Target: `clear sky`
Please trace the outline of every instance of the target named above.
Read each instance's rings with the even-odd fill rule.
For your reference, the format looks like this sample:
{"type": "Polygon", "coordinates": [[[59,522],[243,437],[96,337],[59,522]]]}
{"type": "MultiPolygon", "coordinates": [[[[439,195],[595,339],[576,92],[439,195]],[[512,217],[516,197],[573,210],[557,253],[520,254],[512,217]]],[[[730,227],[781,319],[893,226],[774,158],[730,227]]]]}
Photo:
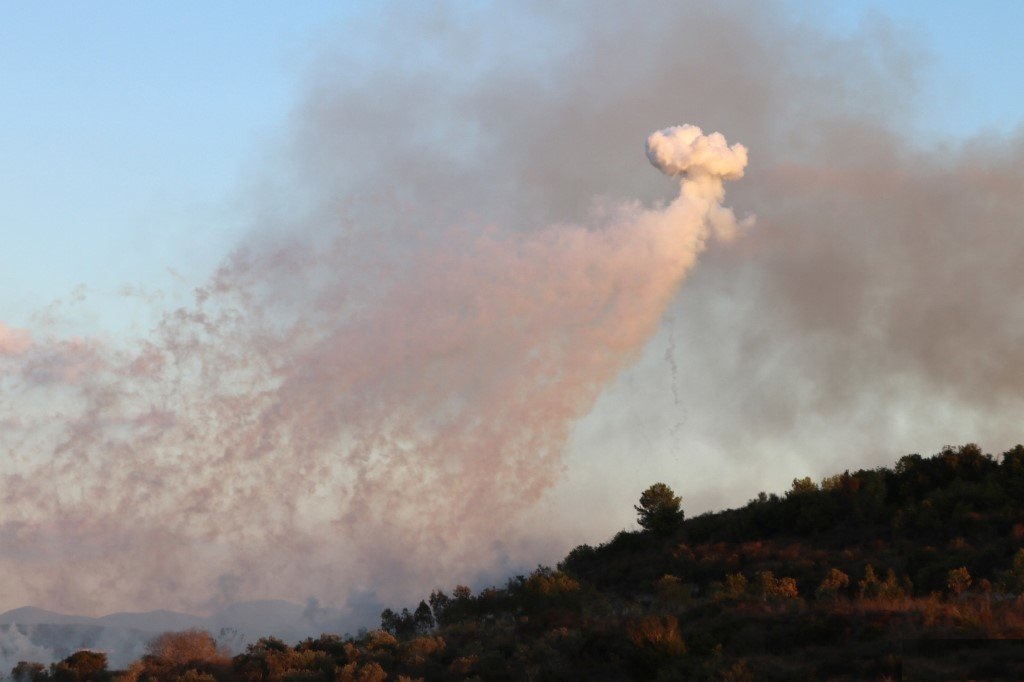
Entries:
{"type": "Polygon", "coordinates": [[[0,3],[0,453],[5,505],[0,515],[0,611],[24,603],[79,612],[166,608],[209,612],[239,599],[315,597],[336,607],[418,598],[443,579],[479,583],[561,557],[574,543],[603,541],[632,522],[632,504],[642,489],[662,479],[682,494],[688,515],[743,502],[762,490],[783,491],[794,476],[820,476],[973,439],[994,453],[1017,443],[1024,400],[1024,103],[1022,3],[850,2],[600,3],[572,3],[0,3]],[[659,169],[687,168],[679,178],[658,175],[642,154],[647,139],[661,140],[659,169]]]}
{"type": "Polygon", "coordinates": [[[9,319],[24,319],[26,312],[83,284],[104,295],[124,284],[166,286],[168,266],[193,277],[203,277],[232,244],[231,221],[221,210],[286,120],[304,72],[327,36],[344,31],[345,19],[361,9],[341,3],[305,2],[286,7],[275,3],[45,3],[14,3],[0,7],[0,65],[4,94],[0,110],[0,218],[7,256],[2,275],[2,306],[9,319]]]}
{"type": "Polygon", "coordinates": [[[1024,63],[1024,47],[1019,38],[1019,28],[1024,20],[1024,5],[1010,0],[968,3],[907,0],[900,2],[879,2],[871,0],[846,0],[829,3],[796,3],[798,11],[823,22],[837,33],[844,34],[862,23],[882,19],[888,21],[900,39],[919,48],[922,60],[928,65],[924,72],[925,97],[931,104],[923,114],[923,124],[927,132],[937,135],[967,135],[986,129],[1008,132],[1019,128],[1024,114],[1024,98],[1015,75],[1019,64],[1024,63]]]}

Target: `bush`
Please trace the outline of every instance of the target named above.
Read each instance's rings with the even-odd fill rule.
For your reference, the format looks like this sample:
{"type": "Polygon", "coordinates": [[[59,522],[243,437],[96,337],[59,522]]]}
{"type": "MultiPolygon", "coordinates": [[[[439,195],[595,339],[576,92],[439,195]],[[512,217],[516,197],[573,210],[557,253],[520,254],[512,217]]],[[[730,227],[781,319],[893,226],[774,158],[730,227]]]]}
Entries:
{"type": "Polygon", "coordinates": [[[715,585],[715,596],[716,600],[734,600],[744,598],[748,588],[748,579],[741,573],[733,573],[726,575],[723,583],[715,585]]]}
{"type": "Polygon", "coordinates": [[[72,654],[60,662],[51,665],[50,678],[58,682],[106,682],[111,676],[107,669],[107,657],[106,653],[87,650],[81,650],[72,654]]]}
{"type": "Polygon", "coordinates": [[[629,640],[638,647],[649,649],[671,656],[680,655],[686,652],[686,647],[680,632],[677,619],[673,616],[669,615],[662,616],[652,615],[630,623],[627,630],[629,640]]]}
{"type": "Polygon", "coordinates": [[[999,584],[1001,589],[1012,594],[1018,595],[1024,593],[1024,549],[1019,549],[1013,558],[1011,568],[1003,573],[999,580],[999,584]]]}
{"type": "Polygon", "coordinates": [[[841,593],[849,584],[850,580],[848,575],[839,569],[831,568],[816,590],[815,595],[816,599],[823,601],[829,601],[837,599],[841,593]]]}
{"type": "Polygon", "coordinates": [[[906,590],[900,586],[892,569],[887,570],[886,580],[882,581],[878,578],[872,565],[868,564],[865,569],[865,578],[858,583],[859,589],[859,596],[863,599],[873,599],[891,602],[900,601],[906,597],[906,590]]]}
{"type": "Polygon", "coordinates": [[[41,682],[48,677],[45,666],[40,663],[21,661],[11,670],[11,678],[16,682],[41,682]]]}
{"type": "Polygon", "coordinates": [[[952,593],[958,597],[971,585],[972,579],[968,570],[965,566],[949,570],[947,581],[947,586],[952,593]]]}
{"type": "Polygon", "coordinates": [[[797,599],[799,595],[795,579],[788,577],[776,578],[772,571],[763,571],[756,574],[752,587],[755,596],[764,601],[777,601],[785,599],[797,599]]]}
{"type": "Polygon", "coordinates": [[[149,654],[171,665],[182,666],[199,662],[210,662],[224,659],[228,656],[226,652],[218,648],[216,642],[208,632],[198,629],[190,629],[185,631],[164,633],[150,641],[147,645],[147,650],[149,654]]]}

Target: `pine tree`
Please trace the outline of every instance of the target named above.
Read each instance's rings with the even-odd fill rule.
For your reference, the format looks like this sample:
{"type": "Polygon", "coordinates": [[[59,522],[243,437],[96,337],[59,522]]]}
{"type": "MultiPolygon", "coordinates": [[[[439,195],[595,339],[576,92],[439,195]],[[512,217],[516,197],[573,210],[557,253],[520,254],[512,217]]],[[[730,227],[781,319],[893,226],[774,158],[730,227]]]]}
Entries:
{"type": "Polygon", "coordinates": [[[674,491],[667,485],[659,482],[654,484],[644,491],[640,498],[640,505],[633,505],[638,514],[638,522],[641,527],[656,534],[663,535],[671,534],[683,522],[684,514],[681,508],[681,498],[675,495],[674,491]]]}

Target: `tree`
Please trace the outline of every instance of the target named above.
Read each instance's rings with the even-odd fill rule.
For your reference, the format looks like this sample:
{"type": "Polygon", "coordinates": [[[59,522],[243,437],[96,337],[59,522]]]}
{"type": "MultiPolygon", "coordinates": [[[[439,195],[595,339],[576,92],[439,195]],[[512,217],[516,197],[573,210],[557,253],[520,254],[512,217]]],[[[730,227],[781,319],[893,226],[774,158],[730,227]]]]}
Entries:
{"type": "Polygon", "coordinates": [[[891,568],[887,570],[886,577],[884,581],[878,577],[872,565],[868,564],[865,568],[865,576],[863,580],[858,581],[859,595],[862,599],[874,599],[889,602],[897,602],[907,597],[907,589],[913,589],[909,582],[907,587],[900,586],[894,572],[891,568]]]}
{"type": "Polygon", "coordinates": [[[818,491],[818,487],[809,476],[801,479],[793,479],[791,489],[787,495],[789,496],[813,493],[818,491]]]}
{"type": "MultiPolygon", "coordinates": [[[[407,628],[407,624],[402,615],[397,613],[390,608],[386,608],[381,614],[381,629],[386,632],[396,637],[404,633],[407,628]]],[[[410,617],[408,625],[412,626],[410,617]]]]}
{"type": "Polygon", "coordinates": [[[219,648],[215,640],[207,631],[199,629],[190,629],[177,632],[166,632],[151,640],[147,645],[148,653],[173,665],[182,666],[192,663],[216,661],[227,658],[227,652],[219,648]]]}
{"type": "Polygon", "coordinates": [[[58,663],[51,663],[50,678],[58,682],[105,682],[112,677],[107,669],[107,657],[106,653],[87,650],[79,650],[58,663]]]}
{"type": "Polygon", "coordinates": [[[881,589],[881,582],[878,578],[874,568],[871,564],[867,564],[865,568],[865,575],[864,579],[858,582],[859,588],[859,597],[867,599],[873,599],[879,596],[881,589]]]}
{"type": "Polygon", "coordinates": [[[437,589],[432,592],[429,597],[429,603],[435,622],[440,625],[446,623],[445,614],[452,601],[452,600],[443,590],[437,589]]]}
{"type": "Polygon", "coordinates": [[[17,665],[11,670],[11,678],[16,682],[42,682],[48,679],[49,675],[43,664],[34,662],[19,661],[17,665]]]}
{"type": "Polygon", "coordinates": [[[815,593],[816,598],[823,601],[834,600],[838,598],[843,590],[849,585],[850,581],[849,576],[842,571],[836,568],[830,568],[826,576],[822,581],[815,593]]]}
{"type": "Polygon", "coordinates": [[[947,577],[947,587],[953,592],[957,598],[971,585],[972,579],[966,566],[949,570],[947,577]]]}
{"type": "Polygon", "coordinates": [[[639,505],[633,505],[638,515],[638,522],[641,527],[658,535],[667,535],[676,529],[683,520],[684,514],[681,508],[681,498],[675,495],[673,490],[665,484],[660,482],[652,485],[642,493],[639,505]]]}
{"type": "Polygon", "coordinates": [[[435,625],[435,621],[430,608],[425,601],[421,601],[413,614],[413,620],[417,634],[425,634],[431,631],[435,625]]]}
{"type": "Polygon", "coordinates": [[[761,571],[755,574],[752,587],[754,594],[764,602],[799,598],[799,593],[795,580],[790,577],[776,578],[772,571],[761,571]]]}
{"type": "Polygon", "coordinates": [[[641,648],[648,648],[672,656],[678,656],[686,652],[686,645],[680,631],[677,618],[671,615],[651,615],[630,623],[626,626],[629,639],[633,644],[641,648]]]}
{"type": "Polygon", "coordinates": [[[1011,569],[1003,573],[1000,581],[1000,585],[1002,589],[1012,594],[1020,594],[1024,593],[1024,549],[1019,549],[1015,555],[1012,562],[1011,569]]]}
{"type": "Polygon", "coordinates": [[[727,599],[740,599],[744,597],[747,591],[748,583],[746,576],[738,572],[726,575],[722,584],[717,589],[716,599],[722,600],[727,599]]]}

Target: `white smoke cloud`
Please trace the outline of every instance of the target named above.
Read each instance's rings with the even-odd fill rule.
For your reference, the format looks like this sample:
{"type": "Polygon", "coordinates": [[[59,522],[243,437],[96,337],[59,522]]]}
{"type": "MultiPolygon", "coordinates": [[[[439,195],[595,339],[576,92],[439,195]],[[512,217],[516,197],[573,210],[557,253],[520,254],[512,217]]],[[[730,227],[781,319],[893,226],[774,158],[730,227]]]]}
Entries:
{"type": "Polygon", "coordinates": [[[716,132],[706,136],[699,127],[692,125],[684,125],[667,128],[653,133],[646,139],[646,154],[651,163],[662,172],[670,176],[709,174],[728,180],[735,180],[742,177],[747,161],[747,149],[741,144],[728,145],[723,135],[716,132]]]}

